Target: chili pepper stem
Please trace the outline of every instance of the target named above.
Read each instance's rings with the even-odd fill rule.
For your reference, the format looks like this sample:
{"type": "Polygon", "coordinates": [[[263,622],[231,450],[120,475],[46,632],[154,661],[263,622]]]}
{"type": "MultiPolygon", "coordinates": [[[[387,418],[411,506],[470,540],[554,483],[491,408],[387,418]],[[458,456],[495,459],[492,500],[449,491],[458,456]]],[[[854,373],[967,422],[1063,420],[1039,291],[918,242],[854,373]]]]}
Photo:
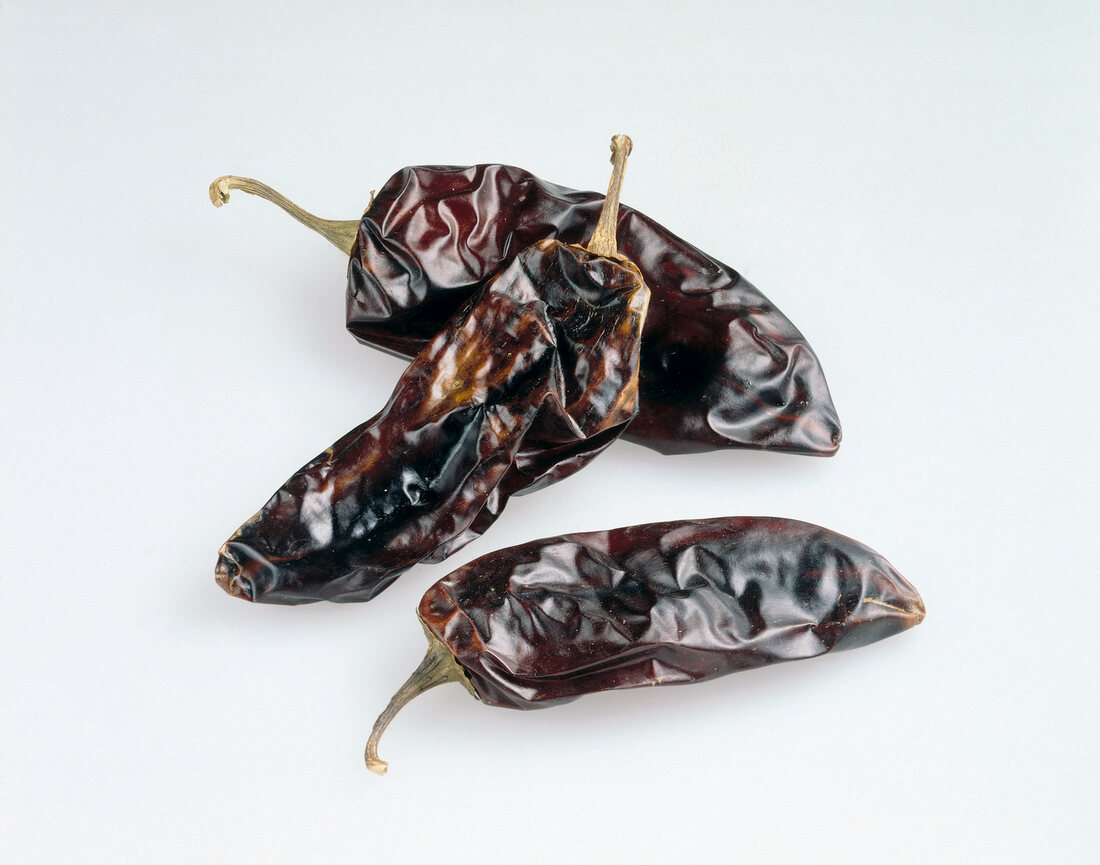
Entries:
{"type": "Polygon", "coordinates": [[[616,237],[621,188],[627,159],[632,149],[632,141],[627,135],[615,135],[612,139],[611,144],[613,171],[601,213],[595,231],[586,249],[593,254],[611,257],[619,257],[616,237]]]}
{"type": "Polygon", "coordinates": [[[409,701],[434,687],[453,681],[460,682],[476,697],[468,678],[450,650],[432,634],[426,630],[429,646],[424,658],[416,670],[394,695],[374,725],[365,748],[365,760],[368,770],[380,775],[387,773],[388,764],[378,757],[377,750],[379,740],[393,718],[409,701]]]}
{"type": "Polygon", "coordinates": [[[322,219],[306,211],[264,183],[250,178],[227,175],[216,179],[210,184],[209,191],[210,198],[215,207],[220,207],[228,201],[232,190],[239,190],[266,199],[279,207],[299,222],[321,235],[350,257],[356,242],[359,224],[358,220],[341,221],[322,219]]]}

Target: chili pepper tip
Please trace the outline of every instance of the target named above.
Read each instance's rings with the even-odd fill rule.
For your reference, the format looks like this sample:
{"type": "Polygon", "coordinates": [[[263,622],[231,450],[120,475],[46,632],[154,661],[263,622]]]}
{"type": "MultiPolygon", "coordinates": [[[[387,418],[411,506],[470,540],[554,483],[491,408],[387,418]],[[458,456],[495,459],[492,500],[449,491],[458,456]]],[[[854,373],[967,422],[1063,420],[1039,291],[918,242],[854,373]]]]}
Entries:
{"type": "Polygon", "coordinates": [[[243,573],[240,563],[228,549],[229,545],[227,541],[219,551],[219,557],[215,569],[215,582],[230,595],[250,601],[254,601],[256,597],[253,581],[243,573]]]}

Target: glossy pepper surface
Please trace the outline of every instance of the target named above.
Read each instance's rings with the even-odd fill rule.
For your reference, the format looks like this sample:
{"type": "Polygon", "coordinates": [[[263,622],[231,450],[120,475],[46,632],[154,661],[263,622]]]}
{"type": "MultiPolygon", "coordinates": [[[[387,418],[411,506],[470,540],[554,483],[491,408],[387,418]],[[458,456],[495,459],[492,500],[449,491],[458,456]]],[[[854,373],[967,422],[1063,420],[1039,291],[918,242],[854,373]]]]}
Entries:
{"type": "Polygon", "coordinates": [[[640,333],[650,295],[635,266],[618,257],[548,239],[525,250],[434,337],[403,374],[383,412],[353,430],[297,472],[222,547],[216,569],[216,581],[230,593],[249,600],[292,604],[317,600],[360,601],[370,599],[416,562],[442,559],[482,533],[495,520],[511,495],[539,488],[581,469],[620,434],[636,413],[640,333]]]}
{"type": "MultiPolygon", "coordinates": [[[[731,268],[684,241],[643,214],[623,206],[617,232],[620,251],[638,266],[653,295],[642,344],[641,406],[625,437],[668,454],[731,447],[763,448],[814,455],[831,455],[840,444],[840,426],[819,361],[801,333],[763,294],[731,268]]],[[[347,296],[347,327],[359,340],[404,355],[415,353],[465,299],[521,250],[541,238],[554,237],[571,244],[591,235],[603,196],[550,184],[517,167],[490,164],[467,167],[409,167],[395,174],[376,195],[361,219],[350,261],[347,296]]]]}
{"type": "MultiPolygon", "coordinates": [[[[619,250],[638,266],[652,294],[642,345],[639,412],[624,437],[664,453],[681,453],[731,447],[758,448],[813,455],[832,455],[840,443],[841,429],[820,363],[802,334],[762,293],[740,275],[639,212],[622,206],[618,221],[619,250]]],[[[217,206],[228,200],[230,189],[242,189],[271,200],[349,254],[346,326],[360,341],[408,358],[418,353],[468,299],[527,247],[548,237],[575,244],[592,235],[604,196],[548,183],[522,169],[497,163],[467,167],[417,166],[400,170],[384,184],[358,222],[318,220],[257,180],[225,176],[211,184],[211,199],[217,206]]]]}
{"type": "Polygon", "coordinates": [[[461,681],[481,702],[528,710],[566,702],[586,693],[651,685],[694,682],[766,665],[862,646],[900,632],[922,621],[925,607],[916,590],[879,554],[852,539],[804,522],[770,517],[730,517],[691,521],[674,521],[543,539],[490,553],[456,570],[428,589],[417,610],[432,645],[425,662],[380,718],[368,750],[368,764],[378,772],[384,768],[375,751],[381,731],[404,702],[429,687],[451,680],[461,681]]]}

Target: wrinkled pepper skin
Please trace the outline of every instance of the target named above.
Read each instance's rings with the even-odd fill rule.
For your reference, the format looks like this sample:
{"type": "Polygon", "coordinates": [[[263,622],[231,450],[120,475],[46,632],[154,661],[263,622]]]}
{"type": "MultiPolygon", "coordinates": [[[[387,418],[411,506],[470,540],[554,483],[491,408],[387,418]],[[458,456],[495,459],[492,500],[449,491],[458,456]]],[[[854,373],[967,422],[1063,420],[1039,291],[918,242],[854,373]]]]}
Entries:
{"type": "Polygon", "coordinates": [[[650,295],[634,265],[547,240],[523,252],[431,340],[402,376],[385,408],[302,468],[222,548],[216,568],[216,581],[230,593],[249,600],[289,604],[320,600],[361,601],[370,599],[416,562],[441,559],[482,533],[500,513],[510,495],[539,488],[578,471],[619,435],[636,414],[641,329],[650,295]]]}
{"type": "Polygon", "coordinates": [[[419,615],[426,628],[453,653],[479,698],[488,704],[523,709],[550,706],[603,690],[699,681],[747,669],[866,645],[920,623],[925,609],[917,591],[881,556],[858,542],[811,524],[779,518],[734,517],[651,524],[540,540],[488,554],[460,568],[431,587],[420,602],[419,615]]]}
{"type": "MultiPolygon", "coordinates": [[[[765,296],[733,270],[672,234],[643,214],[622,206],[618,224],[619,251],[638,266],[653,295],[642,345],[641,406],[624,437],[668,454],[734,447],[756,448],[823,456],[834,454],[841,440],[840,426],[819,361],[800,332],[765,296]]],[[[395,174],[375,196],[361,220],[349,267],[346,326],[359,340],[405,357],[415,355],[473,293],[524,248],[545,237],[576,244],[591,236],[604,196],[571,190],[541,180],[519,168],[492,164],[469,167],[409,167],[395,174]]]]}

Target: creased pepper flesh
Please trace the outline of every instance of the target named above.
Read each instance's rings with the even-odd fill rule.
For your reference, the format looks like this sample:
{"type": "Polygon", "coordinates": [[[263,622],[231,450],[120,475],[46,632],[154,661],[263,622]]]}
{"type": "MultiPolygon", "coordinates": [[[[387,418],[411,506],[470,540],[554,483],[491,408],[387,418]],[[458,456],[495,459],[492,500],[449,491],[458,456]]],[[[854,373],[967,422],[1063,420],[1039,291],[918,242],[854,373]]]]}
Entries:
{"type": "Polygon", "coordinates": [[[429,342],[402,376],[385,408],[300,469],[221,547],[215,579],[228,592],[248,600],[292,604],[318,600],[367,601],[418,561],[442,559],[486,531],[512,495],[537,489],[578,471],[619,436],[637,413],[640,336],[650,295],[637,268],[628,262],[589,253],[586,249],[547,239],[524,250],[429,342]]]}
{"type": "MultiPolygon", "coordinates": [[[[842,432],[821,365],[806,339],[783,313],[739,273],[680,238],[640,212],[623,205],[618,220],[619,251],[637,265],[653,294],[642,346],[639,414],[623,437],[668,454],[726,448],[755,448],[822,456],[836,452],[842,432]]],[[[472,294],[527,246],[546,237],[573,244],[589,236],[598,218],[603,196],[551,184],[513,165],[484,164],[469,167],[419,166],[401,169],[378,191],[360,222],[348,270],[346,326],[361,341],[403,356],[414,356],[472,294]]]]}

